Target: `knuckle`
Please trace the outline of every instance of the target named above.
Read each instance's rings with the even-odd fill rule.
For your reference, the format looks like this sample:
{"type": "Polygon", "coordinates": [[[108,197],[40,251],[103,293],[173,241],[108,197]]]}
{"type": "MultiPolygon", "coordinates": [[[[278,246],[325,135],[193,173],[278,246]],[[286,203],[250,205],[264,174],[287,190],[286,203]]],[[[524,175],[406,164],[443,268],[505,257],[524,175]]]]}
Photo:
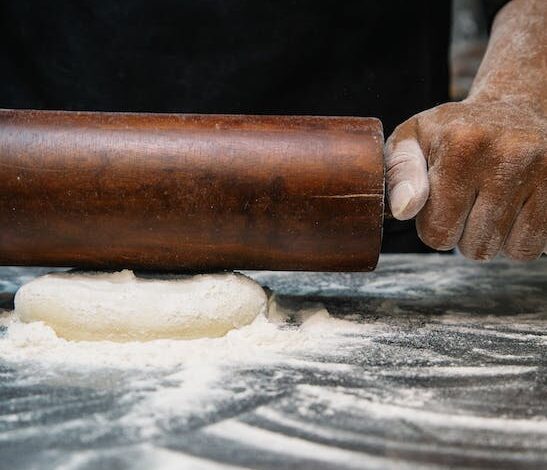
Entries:
{"type": "Polygon", "coordinates": [[[453,168],[464,171],[484,154],[487,141],[486,131],[479,127],[473,127],[467,124],[453,122],[445,126],[430,156],[429,161],[431,166],[441,166],[447,168],[453,168]]]}
{"type": "Polygon", "coordinates": [[[488,131],[480,125],[472,124],[458,121],[453,121],[448,125],[444,131],[443,136],[446,141],[451,144],[466,149],[474,150],[480,145],[488,139],[488,131]]]}
{"type": "Polygon", "coordinates": [[[496,141],[496,149],[509,155],[521,156],[537,156],[545,153],[545,137],[542,131],[529,130],[525,129],[504,129],[503,132],[498,135],[496,141]]]}
{"type": "Polygon", "coordinates": [[[413,116],[396,127],[386,141],[385,145],[386,153],[389,155],[394,149],[397,144],[406,140],[411,140],[416,138],[416,130],[417,120],[416,116],[413,116]]]}
{"type": "Polygon", "coordinates": [[[531,171],[540,172],[547,170],[546,148],[545,143],[538,142],[538,136],[534,134],[520,132],[506,131],[496,139],[495,143],[491,147],[491,153],[496,157],[500,170],[504,170],[510,173],[524,174],[531,171]]]}

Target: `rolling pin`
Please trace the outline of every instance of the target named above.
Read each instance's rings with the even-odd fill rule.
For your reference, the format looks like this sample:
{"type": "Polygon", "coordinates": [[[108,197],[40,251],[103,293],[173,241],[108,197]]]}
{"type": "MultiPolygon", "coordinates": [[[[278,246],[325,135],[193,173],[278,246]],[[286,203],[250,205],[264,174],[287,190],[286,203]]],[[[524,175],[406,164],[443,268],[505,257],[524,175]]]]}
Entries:
{"type": "Polygon", "coordinates": [[[230,269],[301,270],[316,271],[369,271],[375,268],[380,250],[384,208],[383,133],[380,121],[373,118],[286,116],[200,115],[0,110],[0,265],[73,266],[92,269],[127,268],[160,271],[212,271],[230,269]]]}

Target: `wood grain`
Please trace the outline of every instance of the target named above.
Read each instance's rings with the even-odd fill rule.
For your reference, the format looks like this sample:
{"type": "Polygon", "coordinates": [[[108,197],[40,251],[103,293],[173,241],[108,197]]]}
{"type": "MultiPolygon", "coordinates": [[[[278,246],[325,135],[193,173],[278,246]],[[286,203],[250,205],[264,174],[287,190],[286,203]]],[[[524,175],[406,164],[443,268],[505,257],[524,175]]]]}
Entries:
{"type": "Polygon", "coordinates": [[[78,266],[88,268],[128,268],[177,271],[204,271],[228,269],[256,269],[328,271],[367,271],[375,268],[380,248],[384,194],[381,123],[374,118],[143,114],[0,110],[0,265],[78,266]]]}

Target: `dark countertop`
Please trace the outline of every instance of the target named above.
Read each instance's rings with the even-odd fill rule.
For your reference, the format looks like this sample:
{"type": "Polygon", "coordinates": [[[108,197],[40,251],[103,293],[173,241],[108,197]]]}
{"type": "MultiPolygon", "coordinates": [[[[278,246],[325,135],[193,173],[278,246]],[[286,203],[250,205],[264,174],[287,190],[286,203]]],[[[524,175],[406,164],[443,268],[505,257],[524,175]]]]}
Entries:
{"type": "MultiPolygon", "coordinates": [[[[277,293],[280,305],[292,312],[319,302],[334,316],[365,326],[360,331],[338,334],[335,342],[327,334],[323,349],[285,354],[276,361],[235,363],[224,369],[206,395],[193,382],[173,385],[175,371],[121,370],[114,367],[73,368],[0,356],[0,468],[79,468],[224,468],[352,468],[421,467],[547,468],[547,258],[528,264],[514,264],[501,260],[480,266],[454,256],[422,255],[383,255],[377,272],[365,274],[279,273],[255,272],[251,275],[277,293]],[[188,407],[184,394],[201,398],[188,407]],[[161,400],[167,390],[171,392],[169,406],[161,400]]],[[[0,268],[0,307],[9,308],[17,285],[45,271],[27,268],[0,268]]],[[[0,342],[6,339],[7,329],[0,326],[0,342]]],[[[299,328],[294,318],[286,328],[299,328]]]]}

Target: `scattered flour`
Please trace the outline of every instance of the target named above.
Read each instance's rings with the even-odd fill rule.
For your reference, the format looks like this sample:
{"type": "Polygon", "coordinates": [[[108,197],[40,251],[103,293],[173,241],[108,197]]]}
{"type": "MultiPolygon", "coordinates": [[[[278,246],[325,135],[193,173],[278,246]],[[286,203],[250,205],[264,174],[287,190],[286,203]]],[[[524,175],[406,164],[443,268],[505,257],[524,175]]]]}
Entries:
{"type": "MultiPolygon", "coordinates": [[[[307,305],[301,309],[294,311],[281,307],[272,295],[269,305],[269,315],[260,314],[251,324],[230,331],[223,337],[186,340],[164,339],[144,342],[74,341],[58,337],[52,328],[41,322],[23,323],[13,311],[0,315],[0,324],[5,330],[0,340],[0,358],[7,364],[17,364],[18,369],[37,363],[43,371],[54,371],[49,381],[61,386],[72,384],[70,374],[63,378],[63,371],[68,370],[92,374],[103,369],[136,372],[139,378],[131,378],[131,387],[137,394],[140,389],[150,389],[142,400],[137,401],[117,423],[132,429],[138,428],[142,439],[150,439],[162,434],[161,421],[168,416],[190,416],[198,410],[202,413],[215,413],[219,403],[233,399],[233,391],[221,385],[227,370],[236,367],[239,371],[249,367],[274,367],[278,364],[325,373],[342,372],[350,373],[355,367],[347,364],[305,360],[310,354],[321,355],[327,350],[331,356],[347,354],[348,335],[362,335],[374,329],[374,326],[333,318],[321,304],[307,305]]],[[[161,467],[168,464],[170,459],[164,462],[162,451],[158,457],[161,467]]],[[[355,336],[355,342],[362,346],[366,345],[365,339],[355,336]]],[[[99,382],[88,385],[100,388],[99,382]]]]}
{"type": "Polygon", "coordinates": [[[58,337],[52,328],[40,321],[27,323],[21,321],[13,311],[0,315],[0,326],[7,328],[0,343],[0,357],[6,361],[37,361],[53,365],[81,367],[103,367],[129,369],[151,367],[155,369],[169,369],[177,366],[208,365],[265,361],[275,361],[279,355],[285,355],[289,352],[310,351],[325,347],[326,343],[335,341],[343,342],[345,333],[355,334],[370,330],[371,326],[334,318],[320,305],[305,308],[292,313],[282,308],[271,298],[269,319],[262,313],[249,325],[230,331],[224,336],[217,338],[203,338],[187,340],[162,339],[143,342],[133,341],[122,343],[107,341],[73,341],[58,337]],[[289,315],[293,316],[293,325],[287,323],[289,315]]]}
{"type": "Polygon", "coordinates": [[[389,276],[367,275],[367,281],[341,273],[329,277],[316,274],[297,279],[285,273],[258,274],[282,299],[270,298],[269,313],[222,337],[187,340],[162,339],[147,342],[67,341],[42,323],[23,323],[11,311],[0,315],[0,360],[7,377],[16,377],[12,385],[1,375],[9,394],[0,423],[7,431],[0,434],[0,443],[23,442],[38,448],[48,437],[66,459],[60,468],[90,468],[110,458],[142,463],[142,468],[245,468],[246,461],[236,457],[252,454],[295,466],[316,461],[330,468],[401,467],[400,455],[407,455],[410,467],[426,468],[419,456],[455,467],[472,466],[475,459],[515,466],[543,462],[547,439],[547,424],[541,387],[544,373],[545,304],[540,298],[543,293],[527,267],[525,282],[515,285],[525,272],[509,265],[476,278],[478,268],[459,263],[446,272],[445,258],[431,258],[436,271],[416,272],[414,259],[394,258],[389,276]],[[491,315],[479,309],[487,301],[494,302],[509,315],[491,315]],[[102,404],[94,408],[78,408],[92,400],[102,404]],[[41,419],[52,415],[54,406],[61,410],[55,419],[41,419]],[[324,304],[310,302],[318,291],[324,304]],[[38,402],[29,413],[25,400],[38,402]],[[329,294],[340,299],[338,307],[329,300],[329,294]],[[347,309],[344,299],[350,295],[353,299],[347,309]],[[509,282],[512,297],[504,296],[509,282]],[[21,395],[39,390],[42,395],[21,395]],[[285,294],[274,282],[287,288],[285,294]]]}

